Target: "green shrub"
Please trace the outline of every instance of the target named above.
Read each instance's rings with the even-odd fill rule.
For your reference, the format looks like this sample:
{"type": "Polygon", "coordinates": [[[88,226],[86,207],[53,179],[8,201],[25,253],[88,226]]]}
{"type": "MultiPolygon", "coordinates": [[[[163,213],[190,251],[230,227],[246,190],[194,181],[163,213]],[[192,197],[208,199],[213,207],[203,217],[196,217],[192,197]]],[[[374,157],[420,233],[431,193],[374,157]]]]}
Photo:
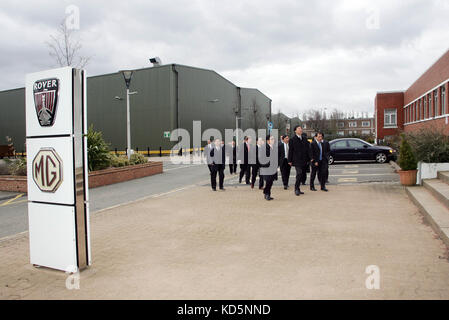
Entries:
{"type": "Polygon", "coordinates": [[[26,157],[23,157],[15,161],[11,161],[11,162],[9,165],[9,172],[11,175],[20,176],[26,176],[27,174],[27,161],[26,157]]]}
{"type": "Polygon", "coordinates": [[[442,130],[434,129],[423,129],[416,133],[412,133],[407,136],[411,146],[414,151],[416,155],[417,161],[420,161],[428,163],[444,163],[449,162],[449,136],[445,135],[442,130]]]}
{"type": "Polygon", "coordinates": [[[130,165],[144,164],[148,162],[145,156],[139,153],[133,153],[130,157],[130,165]]]}
{"type": "Polygon", "coordinates": [[[416,170],[417,168],[417,161],[412,149],[410,145],[407,140],[407,138],[404,134],[400,136],[402,136],[402,140],[400,148],[399,163],[398,163],[402,170],[407,171],[412,170],[416,170]]]}
{"type": "Polygon", "coordinates": [[[97,132],[93,130],[93,125],[91,125],[88,130],[87,136],[88,148],[88,163],[89,171],[101,170],[109,167],[111,162],[109,154],[109,146],[104,140],[101,132],[97,132]]]}
{"type": "Polygon", "coordinates": [[[126,156],[124,156],[110,155],[110,160],[112,167],[122,167],[127,166],[129,165],[129,161],[126,156]]]}

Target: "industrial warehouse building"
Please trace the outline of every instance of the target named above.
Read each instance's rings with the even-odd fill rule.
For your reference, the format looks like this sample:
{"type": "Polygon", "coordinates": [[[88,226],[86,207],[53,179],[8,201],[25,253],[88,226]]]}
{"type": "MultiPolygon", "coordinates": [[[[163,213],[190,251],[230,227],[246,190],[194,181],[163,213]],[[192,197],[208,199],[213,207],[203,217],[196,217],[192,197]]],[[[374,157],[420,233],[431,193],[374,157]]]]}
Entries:
{"type": "MultiPolygon", "coordinates": [[[[224,138],[224,129],[235,129],[237,117],[239,128],[245,130],[250,128],[259,129],[267,129],[267,121],[271,120],[271,100],[257,89],[240,88],[214,71],[186,66],[172,64],[134,70],[129,91],[137,91],[137,94],[130,95],[131,131],[132,148],[136,150],[159,150],[159,148],[169,150],[175,143],[163,134],[178,128],[187,129],[193,139],[192,129],[193,121],[202,121],[202,130],[213,128],[220,130],[224,138]]],[[[93,124],[95,131],[101,131],[106,142],[110,143],[111,150],[126,150],[126,87],[121,72],[103,75],[88,77],[87,86],[88,124],[93,124]]],[[[0,91],[0,145],[7,144],[6,136],[11,137],[17,152],[25,152],[25,88],[0,91]]]]}
{"type": "Polygon", "coordinates": [[[449,108],[447,95],[449,91],[449,51],[448,51],[439,59],[419,78],[406,91],[384,92],[377,93],[375,100],[376,140],[381,142],[399,134],[401,131],[408,132],[415,132],[423,128],[435,128],[444,131],[445,135],[449,135],[449,108]]]}

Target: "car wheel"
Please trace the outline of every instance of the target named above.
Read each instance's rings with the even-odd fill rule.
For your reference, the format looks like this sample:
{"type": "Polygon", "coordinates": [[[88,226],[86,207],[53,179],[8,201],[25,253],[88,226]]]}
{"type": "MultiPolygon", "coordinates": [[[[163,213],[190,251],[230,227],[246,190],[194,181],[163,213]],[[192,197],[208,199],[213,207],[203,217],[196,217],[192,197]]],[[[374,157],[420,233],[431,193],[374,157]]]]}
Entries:
{"type": "Polygon", "coordinates": [[[387,156],[383,153],[378,153],[376,156],[376,162],[382,164],[384,164],[387,160],[387,156]]]}
{"type": "Polygon", "coordinates": [[[334,163],[334,159],[333,156],[329,156],[329,165],[332,165],[334,163]]]}

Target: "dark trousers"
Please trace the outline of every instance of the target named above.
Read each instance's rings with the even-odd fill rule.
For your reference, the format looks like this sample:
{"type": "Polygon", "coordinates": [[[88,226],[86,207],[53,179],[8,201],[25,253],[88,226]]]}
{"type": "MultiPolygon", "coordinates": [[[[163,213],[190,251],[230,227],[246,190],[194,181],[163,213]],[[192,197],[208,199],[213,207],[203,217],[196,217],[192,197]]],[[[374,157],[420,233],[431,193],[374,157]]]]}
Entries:
{"type": "Polygon", "coordinates": [[[250,165],[249,165],[251,169],[251,184],[255,184],[257,177],[258,172],[259,170],[259,166],[254,164],[250,165]]]}
{"type": "Polygon", "coordinates": [[[281,162],[280,167],[280,168],[283,184],[286,188],[289,184],[289,179],[291,171],[291,167],[288,163],[288,161],[289,160],[285,159],[281,162]]]}
{"type": "Polygon", "coordinates": [[[259,189],[264,188],[264,183],[265,181],[264,176],[261,175],[260,170],[260,166],[259,169],[259,189]]]}
{"type": "Polygon", "coordinates": [[[231,175],[235,173],[237,173],[237,164],[233,163],[231,163],[230,165],[229,163],[230,173],[231,175]]]}
{"type": "Polygon", "coordinates": [[[310,168],[308,163],[304,165],[302,169],[302,170],[303,175],[302,173],[301,183],[304,185],[306,183],[307,177],[307,172],[310,172],[310,168]]]}
{"type": "Polygon", "coordinates": [[[265,187],[263,191],[263,193],[266,195],[270,195],[271,197],[271,190],[275,177],[275,175],[270,175],[268,176],[261,176],[262,180],[265,181],[265,187]]]}
{"type": "Polygon", "coordinates": [[[218,172],[219,180],[219,185],[220,189],[224,187],[224,165],[212,165],[211,176],[211,185],[212,189],[216,189],[217,185],[217,174],[218,172]]]}
{"type": "Polygon", "coordinates": [[[327,182],[329,178],[329,164],[328,159],[327,161],[326,159],[322,161],[323,170],[323,174],[322,175],[325,183],[327,183],[327,182]]]}
{"type": "Polygon", "coordinates": [[[246,164],[241,164],[240,167],[240,172],[239,181],[241,182],[243,178],[243,176],[245,176],[245,180],[246,184],[250,184],[250,169],[251,171],[250,165],[246,164]]]}
{"type": "Polygon", "coordinates": [[[296,180],[295,187],[295,191],[300,189],[301,184],[303,175],[303,170],[304,166],[295,166],[296,174],[296,180]]]}
{"type": "Polygon", "coordinates": [[[321,187],[321,189],[324,189],[325,187],[326,182],[325,171],[325,161],[319,161],[317,166],[316,167],[314,162],[312,165],[310,183],[310,187],[313,188],[314,188],[314,184],[316,176],[318,175],[318,179],[320,183],[321,187]]]}
{"type": "Polygon", "coordinates": [[[208,165],[208,170],[209,168],[210,173],[212,173],[212,165],[208,165]]]}

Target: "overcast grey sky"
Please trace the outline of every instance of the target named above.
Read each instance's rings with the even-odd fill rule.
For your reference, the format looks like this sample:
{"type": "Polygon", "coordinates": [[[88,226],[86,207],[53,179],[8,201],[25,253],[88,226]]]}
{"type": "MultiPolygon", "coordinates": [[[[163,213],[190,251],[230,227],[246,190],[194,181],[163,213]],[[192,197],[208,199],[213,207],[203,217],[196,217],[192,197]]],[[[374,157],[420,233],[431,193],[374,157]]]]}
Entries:
{"type": "Polygon", "coordinates": [[[76,34],[83,42],[83,55],[94,55],[86,69],[89,75],[109,73],[125,68],[137,68],[150,66],[148,58],[158,56],[166,63],[176,63],[216,70],[238,86],[258,88],[273,100],[273,111],[280,110],[290,116],[312,108],[337,108],[362,112],[373,112],[373,102],[376,91],[406,89],[437,59],[449,49],[449,0],[395,0],[363,1],[359,0],[285,1],[218,1],[204,0],[154,1],[89,1],[1,0],[0,5],[0,73],[0,90],[23,87],[26,73],[40,71],[57,66],[49,55],[45,42],[65,17],[67,5],[76,5],[80,11],[80,27],[76,34]]]}

